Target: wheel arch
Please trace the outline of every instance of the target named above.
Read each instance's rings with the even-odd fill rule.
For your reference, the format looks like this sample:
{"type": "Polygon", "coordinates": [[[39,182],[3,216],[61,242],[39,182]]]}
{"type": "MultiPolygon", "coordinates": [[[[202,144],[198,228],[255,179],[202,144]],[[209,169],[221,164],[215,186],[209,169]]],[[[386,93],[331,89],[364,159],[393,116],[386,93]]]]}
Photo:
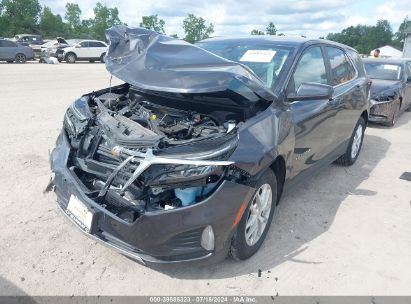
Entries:
{"type": "Polygon", "coordinates": [[[66,61],[69,54],[73,54],[77,60],[77,56],[75,52],[74,51],[70,51],[66,53],[64,58],[66,61]]]}
{"type": "Polygon", "coordinates": [[[286,173],[286,163],[284,157],[281,155],[279,155],[270,166],[270,169],[273,170],[276,176],[277,180],[277,205],[279,202],[282,194],[285,181],[286,173]]]}
{"type": "Polygon", "coordinates": [[[369,125],[368,124],[369,119],[369,115],[367,110],[365,110],[361,113],[361,117],[364,119],[365,123],[365,126],[369,125]]]}

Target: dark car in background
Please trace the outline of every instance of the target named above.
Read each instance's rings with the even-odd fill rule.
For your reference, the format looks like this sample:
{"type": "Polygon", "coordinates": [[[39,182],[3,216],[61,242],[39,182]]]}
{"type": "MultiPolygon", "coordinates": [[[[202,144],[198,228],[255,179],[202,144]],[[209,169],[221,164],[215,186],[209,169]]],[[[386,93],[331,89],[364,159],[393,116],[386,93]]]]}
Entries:
{"type": "Polygon", "coordinates": [[[12,40],[22,45],[29,46],[33,49],[35,59],[40,57],[41,50],[41,46],[46,42],[42,39],[41,35],[31,34],[18,34],[17,36],[16,34],[12,40]]]}
{"type": "Polygon", "coordinates": [[[106,69],[125,84],[86,94],[74,102],[65,113],[63,127],[51,156],[54,188],[58,205],[67,217],[87,235],[141,262],[168,263],[224,258],[229,254],[236,259],[248,259],[259,249],[270,227],[277,204],[283,192],[335,161],[344,166],[352,165],[359,156],[368,119],[369,101],[369,83],[360,57],[354,49],[331,41],[288,38],[273,36],[207,39],[195,45],[144,29],[119,26],[106,31],[110,43],[106,58],[106,69]]]}
{"type": "Polygon", "coordinates": [[[400,113],[411,107],[411,76],[409,67],[407,65],[407,61],[403,59],[364,59],[364,64],[367,75],[372,81],[371,92],[371,103],[370,116],[369,118],[371,122],[382,123],[388,126],[394,126],[400,113]]]}
{"type": "Polygon", "coordinates": [[[0,39],[0,61],[6,61],[10,63],[14,62],[19,63],[24,63],[28,60],[30,60],[34,58],[34,54],[32,49],[30,47],[18,44],[16,42],[4,39],[0,39]]]}

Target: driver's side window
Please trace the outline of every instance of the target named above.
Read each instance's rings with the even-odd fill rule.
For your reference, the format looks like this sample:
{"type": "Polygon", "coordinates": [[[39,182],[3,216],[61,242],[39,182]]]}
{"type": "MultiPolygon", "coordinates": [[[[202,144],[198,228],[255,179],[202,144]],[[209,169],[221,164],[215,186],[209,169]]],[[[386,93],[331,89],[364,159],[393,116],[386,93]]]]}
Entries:
{"type": "Polygon", "coordinates": [[[82,48],[88,47],[89,46],[89,42],[85,41],[84,41],[79,44],[82,48]]]}
{"type": "Polygon", "coordinates": [[[327,84],[328,82],[325,64],[321,49],[320,47],[312,47],[305,51],[297,65],[297,66],[287,88],[287,93],[297,93],[299,86],[303,83],[310,82],[323,84],[327,84]]]}

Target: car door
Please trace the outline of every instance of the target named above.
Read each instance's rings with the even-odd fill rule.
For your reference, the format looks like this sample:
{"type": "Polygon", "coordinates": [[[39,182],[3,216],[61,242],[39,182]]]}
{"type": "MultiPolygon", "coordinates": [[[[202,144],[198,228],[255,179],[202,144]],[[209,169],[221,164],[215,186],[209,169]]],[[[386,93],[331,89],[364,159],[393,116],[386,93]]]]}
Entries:
{"type": "Polygon", "coordinates": [[[105,53],[106,49],[106,44],[105,46],[102,42],[96,41],[92,41],[94,42],[90,42],[91,52],[91,57],[95,59],[99,59],[102,54],[105,53]]]}
{"type": "MultiPolygon", "coordinates": [[[[315,100],[300,100],[294,101],[289,104],[292,118],[295,126],[295,144],[293,156],[293,160],[292,177],[304,172],[309,172],[324,163],[328,163],[327,158],[334,148],[331,145],[335,132],[335,128],[336,110],[334,104],[328,99],[317,99],[315,100]]],[[[329,84],[329,73],[326,65],[322,47],[317,45],[308,48],[302,54],[290,79],[287,88],[287,96],[291,93],[297,93],[299,86],[303,83],[312,82],[310,83],[329,84]]]]}
{"type": "Polygon", "coordinates": [[[1,40],[0,43],[0,56],[2,60],[14,60],[17,50],[18,45],[15,43],[11,41],[5,40],[1,40]]]}
{"type": "Polygon", "coordinates": [[[337,112],[335,123],[336,131],[331,144],[335,148],[341,145],[341,150],[344,151],[361,114],[361,109],[363,109],[368,97],[365,95],[367,83],[367,79],[359,75],[349,57],[343,49],[335,46],[325,46],[326,61],[329,65],[331,78],[331,84],[334,88],[333,99],[334,106],[337,112]]]}
{"type": "Polygon", "coordinates": [[[91,57],[89,55],[90,52],[89,47],[89,41],[81,41],[76,47],[76,54],[78,59],[82,59],[91,57]]]}

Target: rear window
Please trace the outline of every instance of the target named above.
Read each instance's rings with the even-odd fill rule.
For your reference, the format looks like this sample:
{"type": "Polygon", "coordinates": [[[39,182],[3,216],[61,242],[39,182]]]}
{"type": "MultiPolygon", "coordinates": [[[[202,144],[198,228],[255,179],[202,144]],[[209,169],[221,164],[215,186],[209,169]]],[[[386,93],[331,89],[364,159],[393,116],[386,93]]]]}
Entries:
{"type": "Polygon", "coordinates": [[[356,72],[344,51],[338,48],[332,47],[326,47],[327,54],[330,61],[331,71],[331,81],[333,86],[339,85],[345,83],[349,81],[355,77],[356,72]]]}

